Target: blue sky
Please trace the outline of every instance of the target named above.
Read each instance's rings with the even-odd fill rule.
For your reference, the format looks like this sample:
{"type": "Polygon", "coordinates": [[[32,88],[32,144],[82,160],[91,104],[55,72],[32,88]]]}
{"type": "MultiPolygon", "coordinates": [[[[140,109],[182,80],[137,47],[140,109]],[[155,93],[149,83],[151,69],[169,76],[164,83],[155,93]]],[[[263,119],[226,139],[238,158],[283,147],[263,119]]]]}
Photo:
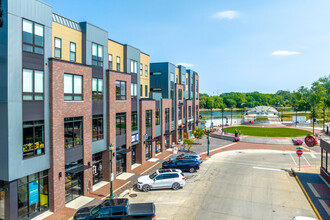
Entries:
{"type": "Polygon", "coordinates": [[[87,21],[107,30],[110,38],[120,42],[130,44],[140,49],[151,56],[151,62],[168,61],[175,64],[182,63],[190,64],[192,69],[198,72],[200,76],[200,92],[207,93],[211,95],[226,92],[246,92],[257,91],[265,93],[273,93],[279,90],[294,90],[301,86],[309,86],[320,77],[328,75],[330,68],[330,0],[274,0],[270,1],[260,0],[167,0],[99,0],[95,1],[73,0],[44,0],[53,6],[53,11],[76,21],[87,21]]]}

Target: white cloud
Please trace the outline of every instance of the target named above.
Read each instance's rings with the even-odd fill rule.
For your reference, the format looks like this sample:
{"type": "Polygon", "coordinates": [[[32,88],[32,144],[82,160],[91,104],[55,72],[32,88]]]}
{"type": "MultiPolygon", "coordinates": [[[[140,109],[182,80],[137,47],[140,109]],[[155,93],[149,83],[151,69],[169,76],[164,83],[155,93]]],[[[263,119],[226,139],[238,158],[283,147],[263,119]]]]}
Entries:
{"type": "Polygon", "coordinates": [[[280,56],[292,55],[296,55],[300,54],[300,52],[290,51],[275,51],[271,53],[271,55],[280,56]]]}
{"type": "Polygon", "coordinates": [[[188,63],[181,62],[183,63],[179,63],[176,65],[181,65],[187,67],[193,67],[196,65],[188,63]]]}
{"type": "Polygon", "coordinates": [[[223,11],[219,12],[213,15],[212,17],[216,19],[233,19],[237,17],[238,16],[238,12],[234,11],[223,11]]]}

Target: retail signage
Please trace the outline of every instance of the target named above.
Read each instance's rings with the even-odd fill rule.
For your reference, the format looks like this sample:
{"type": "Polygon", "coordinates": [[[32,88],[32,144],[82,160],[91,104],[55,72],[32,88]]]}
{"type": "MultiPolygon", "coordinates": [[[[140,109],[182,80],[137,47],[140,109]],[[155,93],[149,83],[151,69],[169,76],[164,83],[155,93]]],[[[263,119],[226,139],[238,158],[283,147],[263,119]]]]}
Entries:
{"type": "Polygon", "coordinates": [[[139,140],[138,134],[135,134],[131,136],[131,140],[132,144],[134,142],[140,141],[139,140]]]}
{"type": "Polygon", "coordinates": [[[39,186],[37,181],[34,181],[29,183],[29,205],[31,205],[35,203],[39,202],[39,186]]]}

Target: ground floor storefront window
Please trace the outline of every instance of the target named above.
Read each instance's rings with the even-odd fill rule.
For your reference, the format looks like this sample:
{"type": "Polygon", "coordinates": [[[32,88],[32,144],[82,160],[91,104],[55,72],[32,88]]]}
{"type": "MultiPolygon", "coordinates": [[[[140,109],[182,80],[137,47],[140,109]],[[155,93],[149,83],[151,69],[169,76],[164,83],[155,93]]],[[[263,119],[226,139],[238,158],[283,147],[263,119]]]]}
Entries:
{"type": "Polygon", "coordinates": [[[36,215],[40,212],[48,209],[48,201],[49,201],[48,197],[49,193],[48,188],[48,171],[43,171],[18,179],[18,219],[28,219],[36,215]]]}
{"type": "Polygon", "coordinates": [[[126,154],[116,154],[116,176],[117,176],[125,172],[126,172],[126,154]]]}
{"type": "Polygon", "coordinates": [[[152,141],[146,141],[146,146],[145,150],[146,156],[146,160],[148,160],[152,158],[152,141]]]}
{"type": "Polygon", "coordinates": [[[131,156],[132,160],[132,164],[131,162],[132,165],[136,163],[136,145],[133,145],[132,148],[132,152],[131,156]]]}
{"type": "Polygon", "coordinates": [[[5,196],[4,181],[0,181],[0,219],[3,220],[5,219],[5,196]]]}
{"type": "Polygon", "coordinates": [[[102,174],[103,170],[102,161],[102,152],[94,154],[93,155],[93,165],[92,169],[93,175],[93,184],[95,184],[103,180],[103,176],[102,174]]]}
{"type": "Polygon", "coordinates": [[[170,146],[170,136],[169,135],[165,135],[165,147],[167,150],[170,146]]]}
{"type": "Polygon", "coordinates": [[[321,154],[321,166],[324,170],[325,171],[329,173],[330,173],[330,153],[328,152],[324,149],[322,149],[321,154]]]}
{"type": "Polygon", "coordinates": [[[71,201],[80,196],[83,194],[83,171],[79,172],[72,172],[75,168],[80,166],[83,164],[83,160],[79,160],[79,161],[74,162],[65,165],[65,199],[66,203],[71,201]]]}
{"type": "Polygon", "coordinates": [[[162,150],[161,146],[160,141],[156,141],[155,150],[156,154],[163,152],[162,151],[162,150]]]}

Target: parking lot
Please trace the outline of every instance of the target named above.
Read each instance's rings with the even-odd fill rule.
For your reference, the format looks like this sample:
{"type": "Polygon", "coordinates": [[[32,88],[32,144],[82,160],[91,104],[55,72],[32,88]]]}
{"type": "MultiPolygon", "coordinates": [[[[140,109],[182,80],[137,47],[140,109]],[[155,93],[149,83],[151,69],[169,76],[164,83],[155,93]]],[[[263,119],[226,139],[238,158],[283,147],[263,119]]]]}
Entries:
{"type": "MultiPolygon", "coordinates": [[[[137,202],[154,202],[156,206],[156,215],[157,219],[292,219],[293,216],[301,215],[316,218],[314,213],[306,198],[293,177],[290,176],[287,170],[296,165],[291,157],[290,153],[277,151],[260,151],[238,151],[227,152],[214,156],[209,160],[204,162],[196,173],[184,173],[186,178],[186,184],[183,188],[176,191],[171,189],[161,190],[153,190],[149,192],[141,192],[137,190],[132,190],[130,194],[136,194],[136,197],[127,196],[132,203],[137,202]]],[[[314,159],[306,154],[309,163],[313,165],[314,159]]]]}

